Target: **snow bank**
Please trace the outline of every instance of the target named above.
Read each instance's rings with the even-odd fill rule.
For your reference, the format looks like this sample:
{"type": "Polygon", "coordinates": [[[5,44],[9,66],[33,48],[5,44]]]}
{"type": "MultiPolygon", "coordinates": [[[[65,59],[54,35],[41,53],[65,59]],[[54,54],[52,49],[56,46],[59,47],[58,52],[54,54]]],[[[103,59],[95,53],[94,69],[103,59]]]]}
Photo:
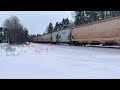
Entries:
{"type": "Polygon", "coordinates": [[[11,45],[13,46],[6,44],[0,44],[0,78],[31,78],[41,78],[45,79],[43,78],[51,79],[49,78],[56,79],[69,79],[80,78],[87,79],[106,78],[104,79],[111,78],[120,78],[120,51],[119,49],[101,48],[88,47],[68,46],[61,45],[41,44],[36,44],[32,43],[29,45],[11,45]]]}

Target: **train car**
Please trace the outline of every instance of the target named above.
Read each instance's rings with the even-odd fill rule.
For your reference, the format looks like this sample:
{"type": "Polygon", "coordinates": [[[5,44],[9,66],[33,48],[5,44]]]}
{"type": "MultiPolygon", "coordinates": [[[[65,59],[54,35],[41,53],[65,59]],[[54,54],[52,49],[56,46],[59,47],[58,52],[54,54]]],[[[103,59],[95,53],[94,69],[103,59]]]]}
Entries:
{"type": "Polygon", "coordinates": [[[42,36],[42,43],[51,43],[52,41],[52,33],[47,34],[43,35],[42,36]]]}
{"type": "Polygon", "coordinates": [[[114,17],[116,18],[112,18],[103,20],[88,24],[79,26],[80,27],[74,28],[72,30],[72,38],[71,40],[74,45],[79,45],[94,44],[98,44],[107,45],[111,45],[120,44],[120,17],[114,17]]]}
{"type": "Polygon", "coordinates": [[[59,31],[59,37],[60,35],[59,42],[61,43],[65,43],[69,44],[70,42],[70,34],[71,30],[69,29],[66,29],[59,31]]]}
{"type": "Polygon", "coordinates": [[[58,31],[52,33],[52,43],[56,44],[65,43],[70,43],[70,29],[66,29],[58,31]]]}
{"type": "Polygon", "coordinates": [[[58,41],[57,37],[58,38],[57,36],[59,35],[59,32],[58,31],[54,32],[52,34],[52,44],[56,44],[58,41]]]}
{"type": "Polygon", "coordinates": [[[42,36],[38,36],[34,38],[33,37],[33,42],[36,43],[41,43],[42,41],[42,36]]]}

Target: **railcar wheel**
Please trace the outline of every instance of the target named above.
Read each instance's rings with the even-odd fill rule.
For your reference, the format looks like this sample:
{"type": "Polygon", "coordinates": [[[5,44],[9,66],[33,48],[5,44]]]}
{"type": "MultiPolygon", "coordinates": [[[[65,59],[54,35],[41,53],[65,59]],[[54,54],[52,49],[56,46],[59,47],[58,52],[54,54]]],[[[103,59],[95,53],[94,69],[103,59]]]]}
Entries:
{"type": "Polygon", "coordinates": [[[73,42],[73,43],[75,46],[79,46],[80,45],[79,42],[75,42],[77,41],[73,42]]]}

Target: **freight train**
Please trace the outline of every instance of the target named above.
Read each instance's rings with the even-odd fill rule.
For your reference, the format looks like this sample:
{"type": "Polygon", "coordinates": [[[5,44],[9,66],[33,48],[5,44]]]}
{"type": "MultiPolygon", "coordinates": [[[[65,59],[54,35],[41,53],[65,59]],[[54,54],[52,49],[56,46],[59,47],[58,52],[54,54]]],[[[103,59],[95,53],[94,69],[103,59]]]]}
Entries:
{"type": "Polygon", "coordinates": [[[84,45],[84,46],[88,44],[91,45],[100,45],[98,44],[107,45],[120,45],[120,17],[113,17],[115,18],[111,18],[103,20],[102,20],[87,24],[82,25],[78,27],[74,27],[70,29],[66,29],[58,31],[43,35],[39,36],[34,38],[33,41],[39,43],[48,43],[55,44],[66,43],[70,45],[82,45],[80,46],[84,45]]]}

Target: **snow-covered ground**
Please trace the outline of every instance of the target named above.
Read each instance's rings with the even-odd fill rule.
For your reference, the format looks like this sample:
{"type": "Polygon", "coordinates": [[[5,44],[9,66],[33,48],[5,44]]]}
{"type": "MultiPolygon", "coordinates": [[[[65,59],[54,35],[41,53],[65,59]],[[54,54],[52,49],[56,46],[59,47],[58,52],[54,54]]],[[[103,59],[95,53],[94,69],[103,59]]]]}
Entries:
{"type": "Polygon", "coordinates": [[[0,44],[0,78],[5,79],[7,78],[8,80],[9,78],[16,79],[42,79],[106,79],[115,78],[120,79],[120,49],[106,48],[86,47],[75,46],[61,45],[41,44],[36,44],[32,43],[29,45],[16,45],[0,44]]]}

